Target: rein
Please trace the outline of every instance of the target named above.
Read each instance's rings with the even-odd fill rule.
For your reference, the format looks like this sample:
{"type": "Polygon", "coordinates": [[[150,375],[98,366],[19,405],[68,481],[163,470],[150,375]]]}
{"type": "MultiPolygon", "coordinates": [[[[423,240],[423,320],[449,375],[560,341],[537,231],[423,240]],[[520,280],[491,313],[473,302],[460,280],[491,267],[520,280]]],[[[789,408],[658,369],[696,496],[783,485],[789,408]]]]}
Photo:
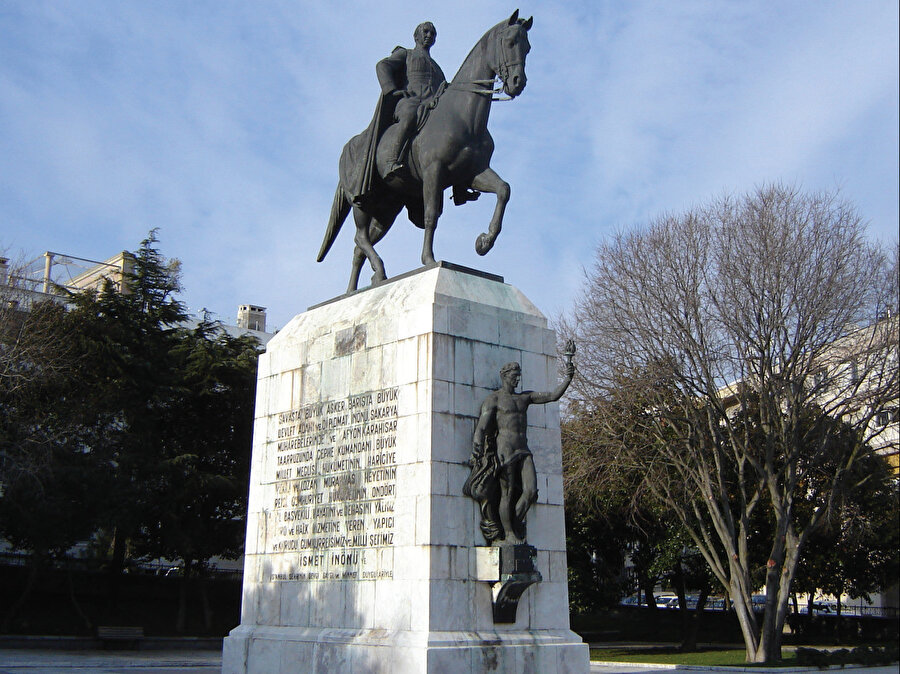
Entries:
{"type": "Polygon", "coordinates": [[[503,89],[503,84],[501,80],[499,88],[493,88],[497,82],[497,76],[496,78],[488,80],[475,80],[467,82],[454,83],[450,83],[447,88],[481,95],[491,97],[491,101],[508,101],[513,100],[513,97],[507,96],[501,96],[503,89]]]}

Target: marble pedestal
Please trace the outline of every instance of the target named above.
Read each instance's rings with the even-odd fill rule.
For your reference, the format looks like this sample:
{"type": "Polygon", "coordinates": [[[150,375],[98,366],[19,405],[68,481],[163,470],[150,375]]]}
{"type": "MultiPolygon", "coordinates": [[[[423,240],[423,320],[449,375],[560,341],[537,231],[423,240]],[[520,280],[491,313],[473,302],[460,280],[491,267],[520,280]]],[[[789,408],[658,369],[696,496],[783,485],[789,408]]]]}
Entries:
{"type": "Polygon", "coordinates": [[[444,263],[314,308],[296,317],[270,341],[259,365],[241,622],[224,641],[223,670],[226,674],[418,672],[588,672],[588,648],[569,628],[558,404],[530,408],[528,436],[537,471],[539,496],[528,515],[528,542],[537,549],[537,569],[543,580],[527,588],[519,601],[515,624],[494,624],[492,610],[491,557],[484,548],[476,502],[462,495],[475,422],[483,397],[499,387],[499,366],[516,359],[523,367],[522,389],[551,390],[557,382],[556,341],[543,316],[517,289],[492,278],[444,263]]]}

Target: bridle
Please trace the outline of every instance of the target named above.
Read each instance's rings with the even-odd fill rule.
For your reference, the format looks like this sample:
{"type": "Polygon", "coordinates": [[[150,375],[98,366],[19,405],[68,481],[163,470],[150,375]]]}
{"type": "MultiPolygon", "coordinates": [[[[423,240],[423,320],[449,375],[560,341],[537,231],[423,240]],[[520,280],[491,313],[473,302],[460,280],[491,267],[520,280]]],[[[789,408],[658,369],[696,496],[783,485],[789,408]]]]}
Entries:
{"type": "Polygon", "coordinates": [[[514,96],[503,95],[503,88],[508,80],[510,68],[524,64],[524,60],[510,61],[505,58],[507,50],[504,41],[504,31],[500,31],[497,37],[497,43],[496,51],[503,54],[504,58],[500,62],[492,79],[476,80],[465,82],[450,84],[448,88],[459,89],[472,93],[490,97],[491,101],[508,101],[513,100],[514,96]],[[499,76],[499,86],[495,87],[499,76]]]}

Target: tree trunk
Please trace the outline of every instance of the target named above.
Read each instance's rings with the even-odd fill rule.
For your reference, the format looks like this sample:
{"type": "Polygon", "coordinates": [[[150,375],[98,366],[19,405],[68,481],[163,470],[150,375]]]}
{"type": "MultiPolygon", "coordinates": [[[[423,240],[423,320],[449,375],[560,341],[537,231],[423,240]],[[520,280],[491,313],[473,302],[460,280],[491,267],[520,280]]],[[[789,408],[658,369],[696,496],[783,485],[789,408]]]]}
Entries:
{"type": "Polygon", "coordinates": [[[681,622],[681,650],[685,652],[697,650],[697,643],[691,645],[689,635],[691,624],[691,618],[687,609],[687,593],[684,584],[684,571],[681,567],[681,559],[679,558],[672,570],[672,578],[675,582],[675,592],[678,596],[678,616],[681,622]]]}
{"type": "Polygon", "coordinates": [[[187,623],[188,595],[189,585],[192,569],[192,560],[184,559],[184,573],[180,584],[179,593],[178,609],[176,621],[176,632],[183,635],[186,631],[187,623]]]}
{"type": "Polygon", "coordinates": [[[798,600],[796,592],[791,592],[792,613],[787,620],[792,636],[798,634],[800,630],[800,618],[798,600]]]}
{"type": "Polygon", "coordinates": [[[695,652],[697,649],[697,638],[700,624],[710,588],[708,584],[701,587],[696,607],[693,611],[687,612],[689,616],[689,621],[687,629],[684,635],[684,640],[680,648],[681,652],[695,652]]]}
{"type": "Polygon", "coordinates": [[[67,584],[69,592],[69,597],[73,607],[82,624],[89,634],[91,632],[93,626],[89,616],[86,615],[82,609],[77,599],[75,592],[71,568],[66,568],[67,584]]]}
{"type": "Polygon", "coordinates": [[[19,597],[8,610],[4,619],[2,627],[2,632],[9,632],[18,613],[26,603],[36,583],[36,580],[39,574],[41,563],[40,559],[33,557],[26,582],[21,594],[19,597]]]}
{"type": "Polygon", "coordinates": [[[781,657],[781,638],[780,629],[776,629],[778,621],[774,615],[770,615],[776,611],[776,607],[767,605],[763,620],[763,625],[761,630],[759,642],[753,662],[771,664],[780,661],[781,657]]]}
{"type": "Polygon", "coordinates": [[[204,623],[204,628],[208,634],[212,632],[212,611],[209,604],[208,587],[208,580],[205,574],[201,572],[198,576],[199,587],[204,623]]]}
{"type": "MultiPolygon", "coordinates": [[[[744,642],[747,662],[761,662],[760,643],[756,619],[752,612],[752,608],[748,605],[750,597],[745,597],[745,593],[740,590],[735,572],[732,570],[732,590],[729,597],[734,603],[734,608],[741,630],[744,642]]],[[[728,608],[729,598],[726,594],[725,603],[728,608]]]]}
{"type": "Polygon", "coordinates": [[[121,526],[117,526],[114,534],[113,555],[111,567],[111,571],[116,575],[121,574],[124,568],[127,549],[127,536],[123,531],[121,526]]]}
{"type": "Polygon", "coordinates": [[[125,535],[121,526],[117,526],[114,534],[113,555],[109,569],[108,580],[108,602],[110,607],[114,609],[117,605],[122,572],[124,568],[127,549],[127,536],[125,535]]]}
{"type": "Polygon", "coordinates": [[[808,593],[806,618],[804,622],[804,631],[807,635],[811,632],[814,619],[814,590],[808,593]]]}
{"type": "Polygon", "coordinates": [[[841,594],[841,589],[836,594],[836,617],[835,621],[836,633],[836,637],[839,642],[843,642],[844,638],[843,629],[842,613],[841,594]]]}
{"type": "Polygon", "coordinates": [[[639,585],[644,594],[644,597],[648,608],[656,609],[657,608],[653,591],[653,585],[650,580],[646,575],[642,574],[638,576],[639,585]]]}
{"type": "Polygon", "coordinates": [[[784,541],[775,543],[768,561],[766,575],[766,602],[756,659],[756,662],[771,664],[781,661],[781,648],[784,624],[787,617],[791,586],[798,561],[800,545],[792,530],[788,526],[785,530],[784,541]]]}

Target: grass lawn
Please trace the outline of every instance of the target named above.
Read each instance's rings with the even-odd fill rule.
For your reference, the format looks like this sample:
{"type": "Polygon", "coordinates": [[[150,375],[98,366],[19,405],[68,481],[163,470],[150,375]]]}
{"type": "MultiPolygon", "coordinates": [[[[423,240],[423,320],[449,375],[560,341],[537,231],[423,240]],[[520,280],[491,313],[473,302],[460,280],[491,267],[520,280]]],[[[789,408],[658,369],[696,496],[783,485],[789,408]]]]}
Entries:
{"type": "MultiPolygon", "coordinates": [[[[635,663],[674,664],[709,666],[746,666],[744,649],[707,649],[692,653],[682,653],[677,648],[669,647],[653,647],[645,648],[628,648],[590,649],[590,659],[596,661],[609,661],[635,663]]],[[[775,666],[784,667],[796,664],[796,657],[793,652],[783,651],[784,658],[775,666]]]]}

